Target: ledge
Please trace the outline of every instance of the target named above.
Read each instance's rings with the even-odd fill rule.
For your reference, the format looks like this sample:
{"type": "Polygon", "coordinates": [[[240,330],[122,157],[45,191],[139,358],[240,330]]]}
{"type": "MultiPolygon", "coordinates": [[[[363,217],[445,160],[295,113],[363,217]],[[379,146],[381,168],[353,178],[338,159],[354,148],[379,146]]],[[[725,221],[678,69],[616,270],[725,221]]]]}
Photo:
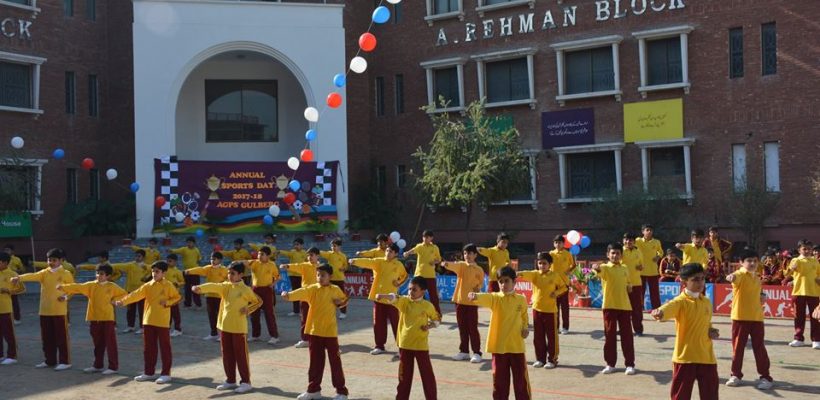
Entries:
{"type": "Polygon", "coordinates": [[[605,36],[579,40],[556,43],[550,45],[550,48],[557,51],[568,51],[581,50],[600,47],[617,43],[622,43],[623,37],[619,35],[608,35],[610,36],[605,36]]]}
{"type": "Polygon", "coordinates": [[[43,114],[45,112],[41,109],[25,108],[8,106],[4,106],[0,105],[0,111],[15,112],[25,113],[39,115],[43,114]]]}
{"type": "Polygon", "coordinates": [[[36,0],[32,1],[32,5],[26,5],[12,2],[3,0],[0,0],[0,6],[6,6],[25,10],[30,11],[34,14],[35,18],[37,14],[41,12],[40,8],[36,6],[36,0]]]}
{"type": "Polygon", "coordinates": [[[454,112],[459,112],[463,113],[466,109],[465,107],[461,106],[457,107],[439,108],[437,108],[431,111],[426,112],[429,114],[447,113],[454,112]]]}
{"type": "Polygon", "coordinates": [[[517,49],[497,51],[474,55],[470,57],[473,61],[487,62],[503,60],[533,55],[537,52],[537,48],[533,47],[526,47],[517,49]]]}
{"type": "Polygon", "coordinates": [[[558,101],[561,106],[564,106],[566,101],[581,99],[601,97],[614,96],[617,102],[621,102],[622,91],[618,90],[611,90],[607,91],[592,92],[562,95],[556,96],[556,101],[558,101]]]}
{"type": "Polygon", "coordinates": [[[461,11],[455,11],[446,13],[430,15],[424,17],[424,20],[427,22],[428,26],[433,26],[434,22],[442,20],[458,18],[460,22],[464,20],[464,14],[463,10],[461,11]]]}
{"type": "Polygon", "coordinates": [[[527,5],[530,9],[534,9],[535,5],[535,0],[515,0],[507,2],[496,4],[489,5],[485,5],[476,7],[479,17],[484,17],[484,13],[501,9],[511,8],[521,6],[527,5]]]}
{"type": "Polygon", "coordinates": [[[537,99],[522,99],[520,100],[516,100],[499,102],[487,103],[483,104],[485,108],[490,108],[505,107],[523,105],[529,105],[534,110],[537,103],[537,99]]]}
{"type": "Polygon", "coordinates": [[[593,152],[614,151],[622,150],[624,148],[625,144],[621,142],[615,142],[611,143],[607,143],[587,145],[568,146],[560,147],[556,147],[552,149],[554,151],[559,154],[569,154],[593,152]]]}
{"type": "Polygon", "coordinates": [[[646,98],[648,92],[660,91],[667,90],[678,89],[683,88],[685,94],[689,94],[690,90],[691,84],[690,82],[677,82],[679,83],[664,84],[660,85],[642,86],[638,87],[638,90],[641,94],[642,98],[646,98]]]}
{"type": "Polygon", "coordinates": [[[680,26],[676,26],[664,28],[641,31],[632,33],[632,36],[638,39],[643,39],[660,38],[676,36],[682,34],[687,34],[694,30],[694,27],[690,25],[682,25],[680,26]]]}
{"type": "Polygon", "coordinates": [[[460,65],[464,65],[469,59],[466,57],[452,57],[450,58],[433,60],[420,62],[419,64],[422,68],[427,69],[434,69],[444,67],[448,67],[460,65]]]}

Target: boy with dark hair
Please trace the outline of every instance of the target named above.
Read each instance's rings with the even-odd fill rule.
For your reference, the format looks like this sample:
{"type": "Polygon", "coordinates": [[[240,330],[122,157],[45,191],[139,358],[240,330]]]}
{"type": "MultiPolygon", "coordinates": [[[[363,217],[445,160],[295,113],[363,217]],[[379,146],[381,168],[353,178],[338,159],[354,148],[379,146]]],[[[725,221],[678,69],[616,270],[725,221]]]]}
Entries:
{"type": "MultiPolygon", "coordinates": [[[[125,289],[129,293],[137,289],[144,283],[144,279],[150,275],[150,270],[145,265],[144,260],[146,253],[143,249],[139,249],[134,252],[134,262],[110,264],[106,263],[95,265],[79,265],[78,268],[84,270],[92,270],[99,271],[99,266],[105,265],[110,267],[114,272],[106,277],[106,282],[116,283],[114,279],[123,274],[126,276],[125,289]]],[[[129,304],[126,314],[126,319],[127,327],[121,333],[135,332],[135,325],[138,324],[140,330],[142,324],[141,320],[143,315],[143,302],[129,304]],[[139,314],[140,320],[136,321],[136,314],[139,314]]],[[[108,259],[106,251],[105,259],[108,259]]]]}
{"type": "Polygon", "coordinates": [[[662,282],[677,282],[681,265],[680,260],[674,250],[669,247],[666,251],[666,256],[661,261],[659,267],[659,272],[662,276],[660,280],[662,282]]]}
{"type": "Polygon", "coordinates": [[[647,291],[649,292],[651,307],[654,309],[660,306],[659,277],[658,269],[656,267],[663,256],[663,249],[659,240],[654,237],[654,227],[650,224],[643,224],[641,229],[642,237],[637,238],[635,243],[643,256],[642,263],[641,277],[642,281],[641,290],[641,298],[644,298],[647,291]]]}
{"type": "Polygon", "coordinates": [[[407,258],[411,255],[417,255],[417,260],[414,273],[414,277],[423,277],[426,281],[427,290],[426,291],[429,295],[430,301],[433,305],[438,313],[441,314],[438,292],[436,282],[436,276],[435,265],[440,262],[442,259],[438,246],[433,243],[434,237],[433,231],[429,230],[425,230],[422,234],[422,242],[410,249],[404,252],[404,257],[407,258]]]}
{"type": "MultiPolygon", "coordinates": [[[[820,264],[817,259],[813,257],[813,245],[809,240],[803,239],[798,242],[798,251],[801,256],[791,259],[788,269],[793,279],[792,284],[792,301],[795,313],[794,325],[795,329],[794,340],[788,344],[792,347],[799,347],[803,346],[806,315],[806,309],[812,310],[820,305],[820,264]]],[[[812,345],[813,349],[820,349],[820,321],[810,315],[810,324],[812,345]]]]}
{"type": "MultiPolygon", "coordinates": [[[[170,254],[179,254],[182,258],[182,270],[185,270],[198,267],[201,256],[200,250],[196,246],[196,239],[192,236],[186,237],[186,246],[170,250],[170,254]]],[[[192,292],[191,288],[201,282],[199,276],[193,275],[186,275],[184,287],[184,300],[183,304],[187,309],[193,304],[200,308],[202,304],[200,296],[192,292]]]]}
{"type": "Polygon", "coordinates": [[[676,243],[675,247],[683,252],[683,264],[696,263],[700,263],[705,269],[708,264],[708,253],[707,248],[703,247],[704,233],[701,229],[693,229],[690,236],[691,240],[691,243],[676,243]]]}
{"type": "Polygon", "coordinates": [[[617,362],[617,337],[620,333],[622,351],[624,355],[626,368],[625,375],[632,375],[636,374],[634,348],[631,321],[631,313],[632,309],[629,297],[630,291],[635,290],[630,283],[628,267],[621,263],[621,245],[617,243],[610,243],[607,248],[608,263],[592,266],[596,274],[601,280],[603,288],[603,308],[605,343],[604,348],[604,358],[607,366],[600,372],[604,374],[610,374],[615,372],[615,366],[617,362]]]}
{"type": "Polygon", "coordinates": [[[278,251],[275,245],[276,239],[276,235],[269,233],[265,233],[263,237],[263,243],[250,243],[249,246],[253,251],[259,251],[263,247],[267,247],[270,249],[272,257],[275,257],[278,251]]]}
{"type": "Polygon", "coordinates": [[[16,339],[12,319],[13,308],[12,305],[12,297],[25,291],[24,286],[18,282],[15,285],[11,280],[19,275],[9,267],[11,260],[11,255],[5,252],[0,252],[0,365],[9,365],[17,363],[17,352],[16,339]],[[3,353],[3,340],[8,347],[7,358],[3,353]]]}
{"type": "MultiPolygon", "coordinates": [[[[553,239],[553,243],[554,249],[548,253],[552,259],[550,266],[551,271],[555,272],[562,280],[564,285],[568,286],[570,281],[569,275],[573,272],[576,267],[574,256],[564,247],[565,236],[558,234],[553,239]]],[[[567,290],[557,298],[557,304],[558,306],[556,315],[560,314],[562,324],[559,333],[564,334],[569,334],[570,320],[569,294],[567,290]]]]}
{"type": "Polygon", "coordinates": [[[497,235],[496,246],[490,248],[478,247],[478,253],[488,259],[489,269],[489,281],[488,292],[498,292],[500,289],[497,280],[497,272],[502,268],[510,264],[510,256],[507,248],[509,244],[509,236],[505,233],[502,232],[497,235]]]}
{"type": "MultiPolygon", "coordinates": [[[[316,283],[316,269],[319,265],[318,259],[321,251],[315,247],[311,247],[307,252],[309,258],[305,262],[290,264],[282,264],[281,268],[288,271],[291,274],[300,274],[300,279],[301,287],[306,287],[316,283]]],[[[305,327],[309,311],[309,303],[301,302],[300,305],[301,318],[300,325],[301,340],[296,343],[294,347],[301,348],[309,346],[309,334],[305,331],[305,327]]]]}
{"type": "MultiPolygon", "coordinates": [[[[18,275],[24,273],[25,273],[25,268],[20,258],[15,255],[15,247],[11,244],[6,244],[4,250],[4,252],[9,255],[10,259],[7,267],[18,275]]],[[[19,325],[21,318],[21,312],[19,303],[18,294],[12,294],[11,297],[14,325],[19,325]]]]}
{"type": "Polygon", "coordinates": [[[149,266],[155,262],[161,260],[161,255],[158,249],[158,239],[151,237],[148,242],[148,247],[142,247],[134,245],[131,246],[125,245],[135,252],[140,251],[144,251],[144,259],[145,263],[149,266]]]}
{"type": "MultiPolygon", "coordinates": [[[[185,279],[182,271],[177,268],[178,262],[178,256],[175,254],[170,254],[166,257],[166,261],[168,268],[164,275],[164,279],[172,284],[177,290],[185,285],[185,279]]],[[[181,321],[181,314],[178,301],[170,307],[170,315],[174,326],[170,333],[170,337],[182,336],[181,321]]],[[[136,332],[141,333],[142,329],[136,332]]]]}
{"type": "Polygon", "coordinates": [[[534,334],[534,345],[536,357],[533,367],[551,369],[556,367],[558,363],[559,347],[557,334],[558,326],[556,299],[567,291],[567,286],[562,277],[556,272],[551,270],[552,258],[548,252],[538,252],[537,257],[537,270],[529,271],[519,271],[516,275],[525,281],[532,282],[532,299],[534,334]]]}
{"type": "MultiPolygon", "coordinates": [[[[223,254],[217,251],[213,251],[210,258],[211,263],[203,267],[196,267],[188,269],[183,272],[186,276],[190,275],[203,276],[206,278],[206,283],[224,283],[228,276],[228,270],[223,264],[223,254]]],[[[208,336],[203,337],[203,340],[209,341],[214,340],[219,340],[220,336],[218,334],[217,327],[221,298],[219,293],[206,293],[206,305],[209,323],[210,331],[208,336]]],[[[195,290],[194,293],[199,294],[195,290]]]]}
{"type": "MultiPolygon", "coordinates": [[[[244,248],[244,241],[242,238],[238,238],[233,241],[234,249],[232,250],[224,250],[221,252],[223,256],[231,259],[231,261],[241,261],[250,260],[253,258],[251,254],[248,250],[244,248]]],[[[246,285],[251,286],[251,274],[249,270],[246,270],[245,275],[243,279],[246,285]]]]}
{"type": "Polygon", "coordinates": [[[478,254],[478,249],[474,244],[470,243],[463,247],[464,262],[443,262],[442,267],[455,273],[457,277],[456,285],[452,300],[455,304],[456,316],[460,339],[459,352],[451,358],[457,361],[469,360],[473,363],[483,362],[481,349],[480,336],[478,329],[478,306],[466,296],[471,292],[480,292],[483,284],[484,270],[476,264],[475,260],[478,254]],[[473,352],[472,358],[469,354],[471,348],[473,352]]]}
{"type": "Polygon", "coordinates": [[[704,240],[703,245],[706,248],[712,250],[715,259],[722,268],[727,268],[731,259],[732,242],[721,237],[718,232],[718,228],[714,226],[710,226],[707,230],[708,237],[704,240]]]}
{"type": "Polygon", "coordinates": [[[356,256],[362,258],[378,258],[385,257],[389,246],[389,238],[387,234],[381,233],[376,236],[377,247],[369,250],[361,251],[356,252],[356,256]]]}
{"type": "Polygon", "coordinates": [[[631,318],[633,331],[637,337],[643,336],[643,308],[644,302],[643,291],[638,289],[642,287],[643,282],[641,277],[643,257],[641,252],[635,245],[635,239],[636,235],[629,233],[625,233],[623,237],[623,250],[622,263],[629,269],[629,285],[633,288],[629,293],[629,298],[631,306],[631,318]]]}
{"type": "Polygon", "coordinates": [[[269,247],[263,246],[258,251],[258,259],[244,262],[244,265],[250,269],[252,274],[252,290],[262,301],[261,307],[250,314],[251,318],[252,336],[248,341],[256,341],[260,340],[261,332],[261,315],[264,313],[267,329],[270,336],[268,344],[274,345],[279,342],[279,333],[274,310],[276,302],[275,297],[273,292],[275,284],[280,278],[279,271],[274,261],[270,259],[272,251],[269,247]]]}
{"type": "MultiPolygon", "coordinates": [[[[295,238],[292,243],[292,250],[283,250],[279,251],[280,254],[288,258],[288,263],[294,264],[306,262],[308,253],[303,250],[304,240],[301,238],[295,238]]],[[[301,283],[301,277],[297,274],[288,274],[289,281],[291,285],[292,291],[302,286],[301,283]]],[[[301,315],[301,303],[297,301],[292,303],[292,311],[287,314],[289,316],[301,315]]]]}
{"type": "MultiPolygon", "coordinates": [[[[348,265],[347,256],[341,251],[342,241],[340,238],[336,238],[331,241],[331,251],[321,251],[320,256],[326,259],[328,264],[333,268],[333,272],[331,276],[331,283],[339,287],[345,293],[345,273],[348,265]]],[[[346,319],[347,306],[340,308],[339,319],[346,319]]]]}

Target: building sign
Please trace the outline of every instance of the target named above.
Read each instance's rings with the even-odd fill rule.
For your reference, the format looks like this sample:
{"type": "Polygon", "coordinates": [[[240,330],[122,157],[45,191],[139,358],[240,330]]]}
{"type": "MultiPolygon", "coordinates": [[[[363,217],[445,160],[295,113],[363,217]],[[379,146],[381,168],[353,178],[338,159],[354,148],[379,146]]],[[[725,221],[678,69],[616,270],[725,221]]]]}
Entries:
{"type": "Polygon", "coordinates": [[[31,33],[30,29],[33,23],[32,21],[16,18],[9,17],[0,19],[0,34],[7,38],[16,38],[26,40],[31,40],[31,33]]]}
{"type": "Polygon", "coordinates": [[[31,214],[27,212],[0,212],[0,237],[4,238],[15,237],[30,237],[32,233],[31,214]]]}
{"type": "MultiPolygon", "coordinates": [[[[791,296],[792,288],[787,286],[767,285],[762,285],[762,292],[766,294],[766,301],[762,305],[764,316],[766,318],[794,318],[794,307],[791,296]]],[[[717,284],[715,287],[715,305],[714,314],[730,315],[733,298],[732,284],[717,284]]],[[[813,310],[808,310],[809,313],[813,310]]]]}
{"type": "Polygon", "coordinates": [[[542,113],[542,143],[544,149],[550,149],[555,147],[594,144],[594,108],[583,108],[549,112],[542,113]]]}
{"type": "Polygon", "coordinates": [[[176,233],[191,233],[199,229],[207,229],[213,226],[217,231],[234,233],[259,232],[270,230],[287,231],[336,231],[338,227],[336,201],[336,181],[338,161],[326,162],[303,162],[295,173],[283,162],[229,162],[187,161],[177,160],[175,156],[154,160],[155,170],[155,194],[166,201],[154,212],[154,230],[164,230],[176,233]],[[279,216],[273,218],[273,227],[265,227],[264,218],[273,204],[281,209],[279,216]],[[290,206],[284,201],[286,197],[295,199],[290,206]],[[298,183],[293,191],[290,185],[292,180],[298,183]]]}
{"type": "Polygon", "coordinates": [[[678,139],[683,138],[683,104],[682,99],[671,99],[658,101],[630,103],[624,105],[624,143],[644,141],[678,139]]]}
{"type": "Polygon", "coordinates": [[[684,0],[598,0],[593,3],[563,7],[559,10],[548,9],[543,14],[534,12],[512,16],[505,16],[495,19],[484,19],[480,21],[465,23],[463,29],[451,29],[439,28],[436,34],[436,44],[440,46],[451,44],[465,43],[502,37],[532,33],[536,31],[549,31],[559,27],[564,28],[576,26],[578,18],[595,18],[596,23],[650,14],[674,12],[685,9],[684,0]]]}

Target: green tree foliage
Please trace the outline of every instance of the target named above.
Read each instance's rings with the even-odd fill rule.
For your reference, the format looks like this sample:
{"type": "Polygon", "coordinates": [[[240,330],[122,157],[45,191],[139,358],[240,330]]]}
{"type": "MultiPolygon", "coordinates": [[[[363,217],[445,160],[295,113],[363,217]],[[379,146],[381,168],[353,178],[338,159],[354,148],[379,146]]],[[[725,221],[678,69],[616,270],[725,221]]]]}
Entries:
{"type": "Polygon", "coordinates": [[[745,190],[735,192],[732,197],[731,201],[732,207],[732,215],[735,223],[743,230],[746,235],[747,245],[752,248],[760,250],[760,242],[765,222],[776,210],[780,199],[780,194],[776,192],[770,192],[758,184],[748,184],[745,190]]]}
{"type": "Polygon", "coordinates": [[[597,201],[589,203],[586,208],[594,220],[595,226],[604,230],[604,238],[608,241],[619,241],[625,231],[638,233],[642,224],[650,223],[654,226],[656,231],[662,232],[669,237],[674,237],[682,215],[681,209],[684,203],[680,198],[678,190],[666,185],[651,185],[647,191],[640,184],[624,188],[620,193],[613,189],[600,193],[597,201]]]}

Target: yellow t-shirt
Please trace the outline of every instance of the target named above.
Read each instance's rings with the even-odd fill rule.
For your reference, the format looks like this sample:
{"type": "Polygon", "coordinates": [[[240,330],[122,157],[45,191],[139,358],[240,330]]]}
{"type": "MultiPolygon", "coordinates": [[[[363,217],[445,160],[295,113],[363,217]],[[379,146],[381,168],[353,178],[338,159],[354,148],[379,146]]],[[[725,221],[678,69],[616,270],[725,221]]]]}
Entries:
{"type": "MultiPolygon", "coordinates": [[[[64,260],[61,264],[62,267],[70,273],[71,273],[72,277],[76,275],[76,268],[73,264],[69,262],[64,260]]],[[[36,270],[43,270],[49,268],[47,261],[36,261],[32,263],[32,264],[36,270]]]]}
{"type": "Polygon", "coordinates": [[[421,328],[426,325],[431,321],[440,321],[441,317],[436,311],[434,305],[423,298],[415,301],[408,296],[399,296],[393,304],[399,311],[400,315],[399,324],[399,330],[397,336],[398,347],[402,349],[418,351],[429,351],[428,338],[428,331],[421,328]]]}
{"type": "Polygon", "coordinates": [[[0,272],[0,289],[8,289],[10,293],[0,293],[0,314],[13,313],[11,296],[25,292],[25,288],[21,282],[19,282],[15,285],[11,283],[11,278],[18,276],[18,274],[9,267],[0,272]]]}
{"type": "Polygon", "coordinates": [[[333,303],[336,298],[344,301],[339,307],[344,306],[348,299],[344,292],[337,286],[333,285],[323,286],[317,283],[289,292],[289,300],[294,301],[301,301],[309,303],[309,309],[305,325],[304,333],[310,335],[324,337],[337,337],[336,305],[333,303]]]}
{"type": "Polygon", "coordinates": [[[102,283],[95,281],[92,281],[81,284],[66,284],[61,287],[66,294],[81,294],[88,297],[88,302],[86,316],[86,321],[115,321],[115,311],[111,300],[117,300],[127,295],[129,293],[115,283],[111,282],[106,282],[102,283]]]}
{"type": "Polygon", "coordinates": [[[366,269],[371,269],[374,273],[374,280],[369,294],[368,299],[385,304],[390,304],[389,299],[376,300],[376,294],[386,294],[395,293],[397,289],[407,278],[407,274],[403,264],[395,258],[389,261],[385,258],[352,258],[353,265],[366,269]],[[394,285],[395,280],[399,280],[399,285],[394,285]]]}
{"type": "Polygon", "coordinates": [[[170,325],[170,307],[179,302],[181,297],[178,291],[174,285],[165,278],[161,281],[151,281],[143,285],[135,291],[127,295],[122,301],[126,305],[145,299],[144,307],[143,324],[167,329],[170,325]],[[161,301],[165,301],[165,306],[161,305],[161,301]]]}
{"type": "Polygon", "coordinates": [[[764,321],[764,316],[760,297],[762,288],[760,278],[756,275],[748,271],[744,267],[731,274],[735,276],[733,283],[732,281],[733,293],[731,316],[731,320],[744,321],[764,321]]]}
{"type": "Polygon", "coordinates": [[[307,261],[308,256],[306,250],[283,250],[279,252],[282,256],[283,255],[289,259],[289,263],[293,264],[297,263],[301,263],[307,261]]]}
{"type": "Polygon", "coordinates": [[[177,254],[181,256],[180,264],[182,265],[182,269],[188,269],[197,267],[201,258],[200,250],[196,247],[192,248],[188,248],[188,246],[170,250],[171,253],[177,254]]]}
{"type": "MultiPolygon", "coordinates": [[[[202,267],[197,267],[186,270],[186,274],[190,275],[203,276],[206,278],[206,283],[222,283],[227,279],[228,273],[228,268],[222,265],[209,265],[202,267]]],[[[220,293],[210,293],[205,296],[207,297],[216,298],[220,297],[220,293]]]]}
{"type": "Polygon", "coordinates": [[[682,249],[683,256],[682,265],[690,263],[700,263],[705,269],[708,263],[708,252],[705,247],[701,246],[696,248],[693,244],[689,243],[682,244],[682,249]]]}
{"type": "Polygon", "coordinates": [[[435,260],[441,260],[441,255],[438,246],[434,244],[427,245],[423,243],[419,243],[410,250],[417,255],[417,261],[414,273],[414,276],[420,276],[426,279],[431,279],[436,278],[436,275],[434,263],[435,260]]]}
{"type": "Polygon", "coordinates": [[[161,255],[158,249],[149,247],[131,246],[131,249],[136,252],[138,250],[143,250],[145,253],[144,263],[149,267],[155,262],[160,260],[161,255]]]}
{"type": "Polygon", "coordinates": [[[206,283],[198,286],[203,294],[209,297],[214,297],[221,298],[217,320],[217,328],[221,331],[238,334],[247,334],[247,316],[257,310],[262,304],[262,300],[248,287],[241,281],[237,283],[227,282],[222,282],[216,283],[206,283]],[[243,308],[247,309],[244,314],[239,311],[243,308]]]}
{"type": "MultiPolygon", "coordinates": [[[[126,275],[125,290],[131,292],[139,288],[144,283],[143,279],[150,275],[151,269],[143,263],[130,262],[128,263],[120,263],[110,264],[113,270],[126,275]]],[[[115,282],[112,278],[111,283],[115,282]]]]}
{"type": "Polygon", "coordinates": [[[629,270],[629,284],[634,286],[641,287],[642,283],[641,274],[637,267],[642,264],[643,257],[641,251],[636,247],[632,249],[624,247],[623,249],[622,264],[626,265],[629,270]]]}
{"type": "Polygon", "coordinates": [[[521,278],[526,281],[532,282],[532,308],[537,311],[544,313],[557,313],[557,308],[556,299],[549,294],[554,293],[556,297],[560,296],[567,292],[567,287],[559,273],[552,271],[545,273],[535,270],[533,271],[524,271],[517,273],[521,278]]]}
{"type": "Polygon", "coordinates": [[[701,295],[696,299],[689,296],[685,293],[682,293],[659,308],[664,312],[663,320],[676,319],[676,335],[672,361],[679,364],[717,364],[713,348],[713,343],[709,335],[709,329],[711,328],[712,304],[709,299],[701,295]]]}
{"type": "Polygon", "coordinates": [[[297,273],[301,275],[301,287],[305,287],[313,284],[318,283],[317,280],[316,271],[318,266],[310,262],[302,262],[300,263],[292,264],[288,264],[288,269],[289,273],[297,273]]]}
{"type": "Polygon", "coordinates": [[[386,257],[386,255],[387,251],[382,249],[378,247],[372,249],[359,252],[359,256],[363,258],[382,258],[386,257]]]}
{"type": "Polygon", "coordinates": [[[553,257],[553,261],[550,266],[550,270],[557,273],[565,284],[569,284],[569,278],[568,274],[576,267],[574,258],[570,252],[563,249],[558,250],[553,250],[548,253],[553,257]]]}
{"type": "Polygon", "coordinates": [[[491,309],[491,317],[486,346],[486,351],[494,354],[525,353],[524,339],[521,335],[522,330],[528,327],[527,303],[524,296],[516,293],[508,294],[501,292],[493,293],[479,293],[475,302],[479,306],[491,309]]]}
{"type": "Polygon", "coordinates": [[[277,265],[272,261],[262,262],[258,260],[251,260],[247,265],[252,274],[252,287],[266,287],[271,286],[281,277],[277,265]]]}
{"type": "Polygon", "coordinates": [[[595,273],[601,278],[603,289],[603,309],[620,310],[632,310],[627,287],[629,284],[629,271],[627,267],[620,263],[618,264],[606,263],[601,265],[600,272],[595,273]]]}
{"type": "Polygon", "coordinates": [[[325,251],[321,251],[320,254],[321,257],[327,260],[328,264],[333,268],[333,272],[331,276],[331,281],[345,281],[345,276],[344,271],[346,270],[347,264],[347,259],[346,255],[342,252],[325,251]]]}
{"type": "Polygon", "coordinates": [[[792,296],[803,296],[816,297],[820,296],[820,290],[815,280],[820,272],[820,265],[814,257],[804,257],[802,255],[791,260],[789,267],[793,277],[793,282],[792,296]],[[797,265],[796,269],[792,271],[790,267],[797,265]]]}
{"type": "Polygon", "coordinates": [[[228,257],[233,261],[238,261],[249,260],[252,258],[250,252],[243,248],[236,250],[225,250],[221,251],[224,257],[228,257]]]}
{"type": "Polygon", "coordinates": [[[262,247],[268,247],[271,251],[271,257],[274,257],[278,251],[275,245],[271,244],[259,243],[252,243],[248,245],[252,250],[256,251],[260,251],[262,247]]]}
{"type": "Polygon", "coordinates": [[[176,267],[169,267],[165,274],[164,279],[170,282],[175,288],[179,288],[183,287],[185,283],[185,279],[183,273],[176,267]]]}
{"type": "Polygon", "coordinates": [[[8,265],[10,269],[18,274],[21,274],[25,272],[25,268],[20,258],[14,255],[9,256],[11,259],[8,265]]]}
{"type": "Polygon", "coordinates": [[[654,258],[657,257],[663,258],[664,254],[660,241],[654,238],[648,241],[647,241],[642,237],[636,239],[635,243],[642,255],[643,259],[642,261],[643,269],[640,273],[641,276],[659,276],[658,262],[655,262],[654,258]]]}
{"type": "Polygon", "coordinates": [[[65,316],[67,313],[67,307],[68,301],[59,301],[58,298],[62,296],[64,292],[55,288],[59,285],[64,284],[74,283],[73,275],[62,266],[53,271],[49,268],[44,269],[34,273],[23,274],[19,276],[21,282],[39,282],[41,285],[39,315],[44,316],[65,316]]]}
{"type": "Polygon", "coordinates": [[[510,264],[510,260],[509,251],[506,249],[501,250],[496,246],[489,248],[478,247],[479,254],[488,258],[489,266],[489,281],[497,281],[497,271],[510,264]]]}
{"type": "Polygon", "coordinates": [[[457,274],[457,279],[456,286],[453,293],[452,301],[457,304],[470,305],[475,305],[475,303],[469,300],[467,296],[469,292],[480,292],[483,284],[484,272],[482,268],[475,264],[471,265],[466,262],[448,262],[444,264],[445,269],[452,271],[457,274]]]}

